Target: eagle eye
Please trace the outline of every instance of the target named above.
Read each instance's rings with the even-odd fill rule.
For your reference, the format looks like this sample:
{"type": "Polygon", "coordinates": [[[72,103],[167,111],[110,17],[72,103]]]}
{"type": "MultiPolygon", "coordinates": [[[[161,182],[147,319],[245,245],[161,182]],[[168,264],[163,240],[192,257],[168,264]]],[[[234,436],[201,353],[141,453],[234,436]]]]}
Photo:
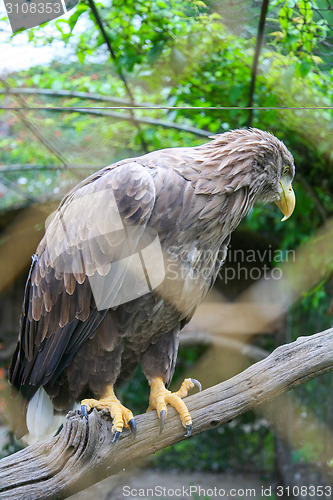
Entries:
{"type": "Polygon", "coordinates": [[[283,175],[286,175],[290,173],[290,168],[291,167],[288,166],[284,167],[283,171],[283,175]]]}

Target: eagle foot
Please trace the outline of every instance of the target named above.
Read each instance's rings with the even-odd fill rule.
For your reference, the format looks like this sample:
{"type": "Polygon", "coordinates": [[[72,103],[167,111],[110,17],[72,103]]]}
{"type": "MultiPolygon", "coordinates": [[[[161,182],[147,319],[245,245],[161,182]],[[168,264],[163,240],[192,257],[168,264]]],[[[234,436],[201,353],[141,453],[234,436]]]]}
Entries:
{"type": "Polygon", "coordinates": [[[163,430],[167,413],[167,403],[174,407],[179,414],[182,424],[186,429],[185,437],[191,436],[192,432],[192,420],[189,412],[185,404],[181,399],[186,397],[190,389],[197,386],[201,392],[201,384],[195,379],[185,379],[178,391],[173,393],[166,389],[162,377],[157,377],[151,380],[150,385],[151,389],[150,394],[148,411],[156,410],[160,421],[160,434],[163,430]]]}
{"type": "Polygon", "coordinates": [[[105,409],[108,410],[112,419],[112,429],[113,437],[112,442],[118,441],[122,432],[123,428],[130,428],[134,438],[136,435],[136,424],[132,412],[124,406],[121,403],[115,395],[111,386],[109,386],[104,396],[100,400],[92,399],[85,399],[81,401],[81,415],[87,419],[88,419],[88,413],[94,408],[101,410],[105,409]]]}

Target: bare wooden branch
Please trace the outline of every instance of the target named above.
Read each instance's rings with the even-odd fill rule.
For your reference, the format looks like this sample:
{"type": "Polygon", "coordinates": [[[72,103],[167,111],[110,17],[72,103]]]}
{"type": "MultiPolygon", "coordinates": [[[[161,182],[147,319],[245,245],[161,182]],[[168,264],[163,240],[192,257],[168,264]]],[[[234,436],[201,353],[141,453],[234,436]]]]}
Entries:
{"type": "MultiPolygon", "coordinates": [[[[10,164],[6,166],[0,166],[0,175],[4,173],[20,172],[39,171],[59,171],[63,167],[58,164],[34,164],[30,163],[28,164],[10,164]]],[[[106,164],[95,165],[97,164],[71,164],[66,168],[69,170],[75,170],[73,169],[90,171],[92,172],[104,167],[106,164]]]]}
{"type": "MultiPolygon", "coordinates": [[[[55,97],[64,97],[86,99],[98,101],[111,102],[119,106],[134,106],[151,107],[154,105],[147,103],[138,103],[115,97],[105,96],[101,94],[92,94],[84,92],[74,92],[63,90],[37,89],[39,88],[14,88],[10,89],[0,89],[0,94],[8,94],[19,95],[23,94],[30,95],[43,95],[55,97]]],[[[195,135],[205,137],[210,137],[213,133],[206,130],[165,120],[141,117],[135,117],[135,121],[143,124],[175,129],[182,131],[188,132],[195,135]]],[[[65,110],[50,107],[49,105],[46,109],[52,112],[68,112],[86,114],[93,114],[97,116],[114,118],[125,121],[132,121],[133,119],[132,115],[124,113],[91,109],[77,109],[79,107],[69,108],[65,110]]]]}
{"type": "MultiPolygon", "coordinates": [[[[111,58],[115,64],[115,67],[118,74],[125,87],[127,93],[132,103],[134,103],[134,96],[132,92],[124,72],[120,65],[115,52],[111,43],[111,40],[103,24],[105,24],[95,3],[94,0],[88,0],[89,5],[93,16],[104,40],[108,48],[111,58]]],[[[133,122],[137,129],[139,138],[144,151],[147,153],[149,151],[142,132],[141,126],[136,117],[134,111],[130,108],[129,112],[133,122]]]]}
{"type": "Polygon", "coordinates": [[[256,40],[256,45],[255,52],[252,65],[251,77],[250,92],[248,106],[250,108],[249,112],[249,116],[247,124],[248,128],[252,125],[253,111],[253,101],[255,89],[256,80],[259,58],[263,39],[267,13],[268,12],[269,0],[263,0],[261,5],[260,20],[259,18],[258,32],[256,40]]]}
{"type": "Polygon", "coordinates": [[[312,200],[316,208],[324,223],[327,221],[327,214],[325,210],[325,206],[321,201],[316,192],[302,174],[298,174],[298,180],[303,186],[308,193],[312,200]]]}
{"type": "Polygon", "coordinates": [[[263,359],[268,356],[269,352],[257,346],[249,344],[247,340],[243,342],[221,335],[214,335],[207,331],[199,331],[188,329],[182,332],[180,339],[180,346],[196,345],[200,344],[217,346],[238,352],[243,356],[248,358],[255,362],[263,359]]]}
{"type": "Polygon", "coordinates": [[[87,92],[75,91],[71,91],[64,89],[59,90],[40,88],[20,87],[16,88],[0,89],[0,94],[39,95],[44,95],[49,97],[62,98],[60,97],[85,99],[94,101],[103,102],[110,102],[116,105],[121,106],[129,106],[152,107],[157,105],[155,104],[143,102],[138,103],[131,100],[126,99],[108,95],[98,94],[87,92]]]}
{"type": "MultiPolygon", "coordinates": [[[[0,461],[0,497],[4,500],[22,498],[26,500],[47,499],[63,499],[139,461],[146,456],[184,439],[184,431],[174,410],[170,408],[163,433],[159,435],[159,423],[155,412],[136,417],[138,430],[137,437],[133,440],[128,431],[124,432],[118,443],[111,443],[111,422],[107,415],[94,411],[90,414],[88,423],[76,413],[69,414],[64,427],[59,435],[40,444],[31,446],[0,461]]],[[[227,422],[239,415],[265,402],[272,400],[281,394],[315,377],[333,369],[333,328],[309,337],[301,337],[294,342],[277,348],[272,354],[231,379],[186,399],[186,404],[191,412],[194,423],[194,435],[227,422]]]]}
{"type": "MultiPolygon", "coordinates": [[[[140,117],[136,117],[135,120],[140,123],[148,125],[157,126],[161,126],[159,127],[174,129],[190,133],[199,136],[208,137],[212,136],[212,133],[208,131],[203,129],[199,129],[191,126],[183,125],[165,120],[161,120],[152,118],[140,117]]],[[[69,108],[65,110],[54,107],[48,107],[44,109],[51,112],[62,113],[73,113],[88,114],[96,116],[101,117],[113,118],[122,121],[131,121],[132,119],[131,115],[124,113],[109,111],[105,111],[97,109],[87,109],[69,108]]]]}

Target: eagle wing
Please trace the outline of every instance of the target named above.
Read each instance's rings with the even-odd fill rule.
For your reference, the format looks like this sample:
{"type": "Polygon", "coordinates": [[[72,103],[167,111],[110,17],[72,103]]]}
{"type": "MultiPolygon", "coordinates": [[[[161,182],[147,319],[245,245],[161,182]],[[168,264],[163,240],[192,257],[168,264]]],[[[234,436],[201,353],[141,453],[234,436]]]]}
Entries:
{"type": "Polygon", "coordinates": [[[85,340],[92,337],[107,313],[108,307],[116,306],[114,298],[118,296],[128,272],[128,265],[117,265],[120,261],[128,263],[130,254],[134,253],[147,227],[155,202],[155,186],[149,169],[133,160],[125,164],[108,166],[85,180],[66,197],[48,221],[45,235],[34,256],[25,290],[18,343],[9,372],[10,382],[30,400],[40,385],[52,384],[71,361],[85,340]]]}

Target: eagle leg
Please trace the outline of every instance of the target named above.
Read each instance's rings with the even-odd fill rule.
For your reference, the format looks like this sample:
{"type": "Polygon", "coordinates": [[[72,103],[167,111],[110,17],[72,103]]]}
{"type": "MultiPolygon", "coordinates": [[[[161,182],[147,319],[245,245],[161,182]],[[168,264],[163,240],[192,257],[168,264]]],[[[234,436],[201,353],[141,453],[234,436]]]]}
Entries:
{"type": "Polygon", "coordinates": [[[122,405],[114,393],[113,386],[111,385],[106,388],[105,394],[99,400],[93,399],[85,399],[81,401],[81,414],[87,418],[87,413],[94,408],[98,410],[107,409],[109,412],[113,421],[112,428],[113,437],[112,442],[114,442],[118,440],[124,427],[126,428],[130,428],[135,438],[136,432],[136,424],[132,413],[129,409],[122,405]]]}
{"type": "Polygon", "coordinates": [[[179,414],[182,424],[186,429],[185,437],[191,436],[192,432],[192,420],[189,412],[185,404],[181,399],[187,397],[188,391],[196,385],[201,391],[201,385],[196,379],[185,379],[177,392],[172,393],[171,391],[167,390],[163,381],[162,377],[156,377],[150,381],[150,389],[151,387],[148,411],[156,410],[159,418],[160,418],[160,433],[163,429],[167,412],[167,403],[174,407],[179,414]]]}

